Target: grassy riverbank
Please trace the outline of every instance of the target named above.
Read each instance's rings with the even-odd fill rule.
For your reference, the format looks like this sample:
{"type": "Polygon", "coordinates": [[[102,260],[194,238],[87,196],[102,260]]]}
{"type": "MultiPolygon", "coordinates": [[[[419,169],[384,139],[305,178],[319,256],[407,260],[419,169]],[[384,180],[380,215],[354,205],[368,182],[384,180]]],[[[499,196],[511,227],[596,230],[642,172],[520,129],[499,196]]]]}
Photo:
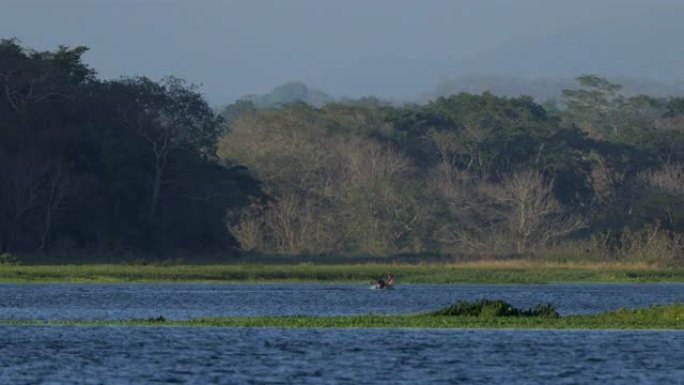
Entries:
{"type": "Polygon", "coordinates": [[[597,314],[559,317],[516,317],[470,316],[420,315],[372,315],[325,317],[303,316],[279,317],[235,317],[205,318],[189,321],[184,325],[201,326],[264,327],[279,327],[294,328],[298,327],[381,328],[504,328],[527,329],[684,329],[684,305],[656,306],[642,309],[624,310],[624,309],[597,314]]]}
{"type": "Polygon", "coordinates": [[[318,316],[276,316],[254,317],[211,317],[182,321],[175,321],[158,318],[143,320],[113,321],[22,321],[0,320],[1,324],[30,325],[102,326],[180,326],[203,327],[266,327],[289,328],[462,328],[553,329],[684,329],[684,304],[669,305],[627,310],[623,309],[596,314],[557,317],[549,316],[496,316],[492,315],[462,316],[427,314],[401,315],[318,316]]]}
{"type": "Polygon", "coordinates": [[[0,265],[0,282],[216,282],[319,282],[364,283],[389,271],[395,275],[399,283],[539,283],[562,282],[684,282],[684,268],[672,268],[653,266],[644,264],[552,263],[521,261],[496,261],[490,262],[410,264],[402,263],[310,264],[260,264],[256,263],[201,265],[156,264],[152,265],[120,264],[28,265],[0,265]]]}

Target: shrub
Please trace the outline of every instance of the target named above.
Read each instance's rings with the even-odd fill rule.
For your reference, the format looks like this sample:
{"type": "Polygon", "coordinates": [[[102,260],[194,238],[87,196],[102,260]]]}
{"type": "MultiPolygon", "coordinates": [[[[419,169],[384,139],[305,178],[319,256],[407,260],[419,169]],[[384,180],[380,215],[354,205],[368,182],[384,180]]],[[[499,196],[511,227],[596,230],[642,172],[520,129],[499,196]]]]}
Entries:
{"type": "Polygon", "coordinates": [[[540,304],[533,308],[525,309],[521,309],[515,308],[510,304],[502,300],[497,300],[481,299],[473,302],[459,301],[449,306],[432,313],[432,315],[449,316],[491,317],[559,317],[554,306],[550,304],[540,304]]]}
{"type": "Polygon", "coordinates": [[[605,233],[600,236],[595,236],[592,240],[594,244],[593,250],[604,260],[629,261],[639,261],[658,264],[664,266],[684,266],[684,234],[663,229],[658,223],[639,231],[626,229],[619,233],[605,233]]]}
{"type": "Polygon", "coordinates": [[[539,304],[533,308],[530,308],[522,311],[521,314],[523,316],[531,316],[544,317],[555,318],[559,316],[553,305],[546,303],[548,304],[539,304]]]}
{"type": "Polygon", "coordinates": [[[13,254],[9,253],[0,253],[0,265],[15,265],[19,264],[17,259],[13,254]]]}

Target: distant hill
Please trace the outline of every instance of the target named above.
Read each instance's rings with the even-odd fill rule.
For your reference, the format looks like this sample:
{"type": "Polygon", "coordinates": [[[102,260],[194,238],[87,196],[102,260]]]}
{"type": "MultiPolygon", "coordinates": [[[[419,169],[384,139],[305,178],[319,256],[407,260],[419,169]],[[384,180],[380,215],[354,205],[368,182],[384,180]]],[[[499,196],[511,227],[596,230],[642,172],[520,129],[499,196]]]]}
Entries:
{"type": "Polygon", "coordinates": [[[684,94],[684,51],[681,47],[680,36],[684,36],[684,26],[681,22],[683,5],[674,10],[669,6],[612,17],[608,15],[598,20],[568,26],[554,31],[544,30],[535,35],[514,36],[497,46],[484,48],[479,53],[464,57],[454,53],[437,56],[421,56],[382,54],[361,58],[315,79],[315,83],[333,94],[354,96],[372,95],[405,101],[430,99],[436,95],[464,92],[480,93],[486,90],[503,95],[529,94],[540,100],[557,97],[562,89],[575,87],[574,78],[583,74],[595,74],[624,85],[626,94],[643,93],[660,96],[684,94]],[[440,83],[431,92],[419,94],[436,83],[440,83]],[[448,75],[447,82],[440,81],[440,74],[448,75]]]}
{"type": "Polygon", "coordinates": [[[592,73],[611,78],[642,78],[663,81],[684,80],[684,54],[678,36],[684,35],[684,25],[681,21],[681,13],[660,9],[655,9],[639,15],[604,20],[571,27],[548,34],[540,34],[534,37],[512,39],[507,43],[457,64],[456,70],[460,76],[474,73],[533,78],[560,77],[572,77],[585,73],[592,73]]]}
{"type": "MultiPolygon", "coordinates": [[[[559,99],[563,89],[578,89],[578,84],[574,78],[525,78],[510,76],[486,75],[469,75],[471,76],[444,77],[437,83],[434,89],[419,96],[417,101],[424,102],[440,97],[463,92],[467,93],[478,94],[488,91],[497,95],[513,97],[527,95],[534,97],[537,101],[541,102],[551,99],[559,99]]],[[[684,81],[668,83],[644,79],[624,78],[607,78],[612,82],[623,86],[623,94],[630,95],[644,94],[657,97],[678,96],[684,96],[684,81]]]]}
{"type": "Polygon", "coordinates": [[[245,95],[240,99],[252,102],[256,107],[271,107],[294,102],[300,102],[319,107],[327,103],[333,102],[335,99],[329,95],[319,90],[309,88],[307,85],[301,82],[289,82],[276,87],[270,93],[259,95],[245,95]]]}
{"type": "MultiPolygon", "coordinates": [[[[538,102],[542,103],[547,101],[560,99],[563,90],[580,88],[575,78],[548,77],[544,78],[527,78],[511,76],[493,75],[468,75],[455,77],[442,76],[432,90],[424,92],[406,102],[426,103],[439,97],[461,93],[480,94],[484,92],[489,92],[501,96],[515,97],[523,95],[531,96],[538,102]]],[[[372,103],[376,99],[375,103],[387,105],[400,104],[399,102],[371,97],[366,98],[334,97],[320,90],[311,88],[301,82],[288,82],[273,89],[270,93],[258,95],[252,94],[241,97],[240,101],[248,101],[258,108],[274,107],[288,103],[299,102],[305,103],[316,107],[320,107],[328,103],[337,102],[353,104],[363,99],[364,103],[372,103]]],[[[623,86],[621,93],[627,96],[643,94],[655,97],[684,96],[684,81],[668,82],[645,79],[610,77],[605,77],[611,82],[623,86]]]]}

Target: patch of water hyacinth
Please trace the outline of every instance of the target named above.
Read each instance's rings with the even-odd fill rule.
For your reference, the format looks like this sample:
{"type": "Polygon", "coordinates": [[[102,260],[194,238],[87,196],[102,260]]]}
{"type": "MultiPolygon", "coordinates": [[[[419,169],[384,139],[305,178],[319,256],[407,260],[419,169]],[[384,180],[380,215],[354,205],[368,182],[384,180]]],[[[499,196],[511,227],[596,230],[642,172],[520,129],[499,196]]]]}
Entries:
{"type": "Polygon", "coordinates": [[[458,316],[481,317],[543,317],[556,318],[559,316],[554,306],[550,304],[539,304],[533,308],[523,309],[515,308],[510,304],[502,300],[481,299],[471,302],[463,301],[459,301],[451,305],[430,313],[429,314],[437,316],[458,316]]]}

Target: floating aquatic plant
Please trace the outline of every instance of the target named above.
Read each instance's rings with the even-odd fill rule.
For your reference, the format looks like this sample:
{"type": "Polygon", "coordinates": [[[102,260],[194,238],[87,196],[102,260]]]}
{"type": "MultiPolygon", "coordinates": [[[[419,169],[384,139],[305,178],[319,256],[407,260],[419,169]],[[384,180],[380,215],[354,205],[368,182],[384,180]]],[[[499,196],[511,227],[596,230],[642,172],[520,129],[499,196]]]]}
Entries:
{"type": "Polygon", "coordinates": [[[431,313],[431,315],[442,316],[459,316],[482,317],[559,317],[554,306],[550,304],[539,304],[533,308],[523,309],[515,308],[510,304],[502,300],[480,299],[472,302],[460,301],[431,313]]]}

